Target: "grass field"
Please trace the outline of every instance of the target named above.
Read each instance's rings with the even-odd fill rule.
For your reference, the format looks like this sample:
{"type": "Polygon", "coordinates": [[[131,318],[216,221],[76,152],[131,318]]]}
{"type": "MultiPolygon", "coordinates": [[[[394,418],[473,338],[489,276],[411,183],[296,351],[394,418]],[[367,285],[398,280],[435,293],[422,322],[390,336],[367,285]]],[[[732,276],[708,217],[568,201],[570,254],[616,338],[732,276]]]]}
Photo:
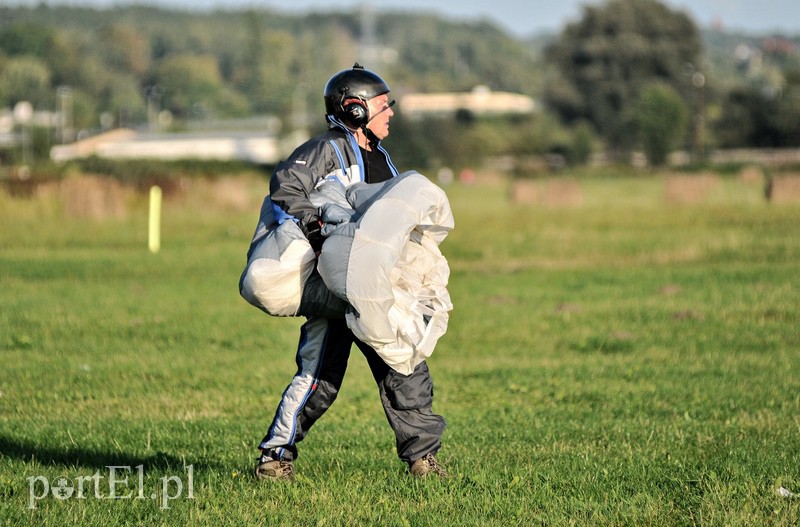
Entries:
{"type": "Polygon", "coordinates": [[[398,460],[365,360],[354,351],[340,398],[302,444],[296,484],[260,485],[250,477],[256,447],[292,374],[299,319],[269,318],[238,297],[237,284],[265,182],[250,182],[245,209],[220,202],[214,192],[195,192],[165,203],[162,251],[154,256],[146,250],[146,203],[134,197],[125,216],[104,221],[66,217],[52,199],[25,200],[0,196],[0,463],[0,525],[385,525],[389,526],[506,525],[797,525],[800,521],[800,498],[779,496],[780,487],[800,494],[800,206],[766,204],[760,186],[727,177],[700,204],[678,205],[665,202],[662,176],[581,179],[582,204],[570,207],[512,205],[505,185],[448,186],[457,226],[441,247],[452,267],[450,290],[455,306],[448,331],[429,362],[436,385],[434,409],[448,419],[441,458],[453,476],[445,480],[411,480],[398,460]]]}

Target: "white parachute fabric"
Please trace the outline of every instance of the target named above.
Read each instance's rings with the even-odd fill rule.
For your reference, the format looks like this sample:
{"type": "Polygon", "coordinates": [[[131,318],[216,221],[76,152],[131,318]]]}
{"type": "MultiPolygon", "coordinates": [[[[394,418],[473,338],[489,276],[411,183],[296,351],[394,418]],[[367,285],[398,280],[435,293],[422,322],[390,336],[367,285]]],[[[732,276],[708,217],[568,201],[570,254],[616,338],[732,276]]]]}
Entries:
{"type": "Polygon", "coordinates": [[[438,340],[446,331],[452,306],[448,290],[449,266],[438,247],[454,226],[454,219],[445,192],[418,172],[407,172],[382,184],[365,185],[357,184],[347,189],[347,200],[357,212],[357,222],[340,225],[325,242],[318,263],[318,270],[328,288],[351,304],[346,316],[348,326],[358,338],[372,347],[390,367],[403,374],[410,374],[416,366],[431,355],[438,340]]]}
{"type": "Polygon", "coordinates": [[[271,315],[281,317],[297,315],[303,295],[303,287],[313,272],[316,258],[307,239],[295,222],[290,220],[277,225],[274,219],[272,200],[267,196],[262,205],[245,268],[239,281],[239,292],[249,303],[271,315]]]}
{"type": "Polygon", "coordinates": [[[447,288],[450,268],[438,247],[455,225],[446,194],[418,172],[408,172],[381,184],[356,183],[347,188],[337,181],[322,181],[310,197],[321,213],[327,238],[316,265],[324,284],[311,283],[316,256],[299,227],[291,220],[276,225],[269,196],[265,199],[245,269],[240,280],[240,292],[248,302],[273,316],[337,316],[346,309],[345,319],[356,337],[373,347],[387,364],[400,373],[410,374],[418,364],[431,355],[438,340],[446,331],[452,306],[447,288]],[[349,303],[323,311],[319,308],[342,301],[349,303]]]}
{"type": "MultiPolygon", "coordinates": [[[[274,219],[274,206],[268,195],[263,203],[248,257],[248,261],[240,279],[240,293],[249,303],[273,316],[293,316],[313,314],[317,316],[343,316],[345,305],[340,299],[333,296],[318,281],[308,282],[316,266],[316,257],[307,239],[296,222],[290,219],[279,224],[274,219]]],[[[351,221],[354,211],[347,200],[343,186],[335,179],[331,182],[325,180],[310,194],[311,202],[320,209],[327,229],[331,229],[338,224],[351,221]]]]}
{"type": "Polygon", "coordinates": [[[315,254],[305,236],[294,221],[286,221],[269,230],[254,247],[240,281],[240,293],[249,303],[274,316],[296,316],[300,308],[304,286],[315,267],[315,254]]]}

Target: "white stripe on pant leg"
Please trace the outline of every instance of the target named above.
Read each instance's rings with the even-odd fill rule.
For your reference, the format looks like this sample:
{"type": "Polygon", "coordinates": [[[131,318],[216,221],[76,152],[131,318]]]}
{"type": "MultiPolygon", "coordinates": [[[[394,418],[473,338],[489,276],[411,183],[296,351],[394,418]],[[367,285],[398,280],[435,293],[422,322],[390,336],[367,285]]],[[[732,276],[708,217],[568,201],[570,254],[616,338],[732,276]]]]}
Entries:
{"type": "Polygon", "coordinates": [[[307,321],[303,327],[304,337],[299,346],[297,357],[299,366],[298,371],[282,395],[282,399],[270,430],[269,438],[260,444],[260,448],[264,450],[294,444],[298,414],[316,388],[328,329],[328,319],[314,318],[307,321]]]}

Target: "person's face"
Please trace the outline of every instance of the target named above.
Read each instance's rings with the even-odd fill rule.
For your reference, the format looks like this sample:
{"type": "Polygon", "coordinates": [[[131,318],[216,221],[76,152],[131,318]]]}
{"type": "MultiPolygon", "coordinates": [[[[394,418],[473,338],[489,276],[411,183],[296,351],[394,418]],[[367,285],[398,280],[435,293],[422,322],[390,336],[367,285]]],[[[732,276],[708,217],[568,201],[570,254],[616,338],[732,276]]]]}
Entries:
{"type": "Polygon", "coordinates": [[[390,99],[387,93],[375,97],[367,101],[369,113],[372,117],[367,126],[378,139],[382,140],[389,135],[389,122],[394,113],[390,105],[390,99]]]}

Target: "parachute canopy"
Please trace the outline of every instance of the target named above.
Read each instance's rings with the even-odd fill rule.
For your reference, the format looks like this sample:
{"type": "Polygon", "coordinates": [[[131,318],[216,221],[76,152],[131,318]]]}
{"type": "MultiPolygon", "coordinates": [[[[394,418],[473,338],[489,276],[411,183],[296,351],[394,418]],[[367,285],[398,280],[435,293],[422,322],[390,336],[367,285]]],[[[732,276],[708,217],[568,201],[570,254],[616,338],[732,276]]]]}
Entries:
{"type": "Polygon", "coordinates": [[[454,219],[445,193],[420,173],[408,172],[380,184],[356,184],[348,187],[346,194],[348,202],[356,212],[354,222],[340,224],[325,241],[318,262],[318,271],[328,288],[351,305],[346,314],[348,326],[359,339],[373,347],[389,366],[401,373],[410,374],[415,366],[430,356],[438,340],[446,331],[452,306],[447,288],[449,267],[438,246],[454,226],[454,219]]]}
{"type": "MultiPolygon", "coordinates": [[[[357,338],[371,346],[390,367],[403,374],[410,374],[416,366],[430,356],[438,340],[446,331],[452,306],[448,290],[449,266],[438,247],[455,225],[445,192],[422,175],[412,171],[378,184],[357,183],[346,188],[336,180],[323,180],[315,191],[312,200],[320,207],[327,237],[317,261],[317,271],[324,285],[315,280],[313,251],[294,222],[288,221],[268,229],[258,228],[240,284],[241,295],[249,302],[270,314],[278,316],[310,315],[308,298],[316,298],[315,304],[328,306],[329,311],[319,316],[330,316],[330,308],[339,300],[347,303],[344,311],[348,326],[357,338]]],[[[269,222],[269,206],[262,207],[261,227],[269,222]]]]}

